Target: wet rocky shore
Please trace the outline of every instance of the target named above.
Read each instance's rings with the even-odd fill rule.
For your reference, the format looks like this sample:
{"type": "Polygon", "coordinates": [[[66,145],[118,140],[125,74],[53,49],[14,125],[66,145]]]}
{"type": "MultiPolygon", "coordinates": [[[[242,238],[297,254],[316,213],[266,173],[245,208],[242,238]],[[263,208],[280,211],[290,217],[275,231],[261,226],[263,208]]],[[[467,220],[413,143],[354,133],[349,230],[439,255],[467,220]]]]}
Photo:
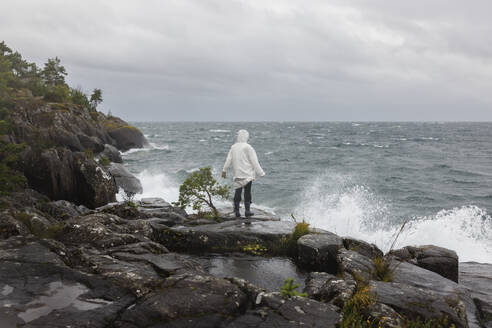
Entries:
{"type": "Polygon", "coordinates": [[[191,215],[160,198],[152,198],[116,203],[115,193],[120,189],[130,195],[141,192],[141,183],[123,167],[119,151],[145,146],[147,142],[141,132],[119,119],[71,105],[19,103],[12,115],[12,131],[1,142],[26,145],[20,168],[27,179],[28,189],[0,195],[0,327],[140,328],[179,327],[492,327],[492,264],[461,263],[454,251],[430,245],[410,246],[384,254],[375,245],[311,227],[299,235],[298,224],[262,215],[249,219],[236,219],[225,213],[217,221],[191,215]],[[289,277],[299,284],[299,288],[282,288],[289,277]]]}
{"type": "Polygon", "coordinates": [[[223,222],[201,221],[159,198],[147,199],[133,203],[114,203],[93,210],[64,201],[51,201],[45,196],[32,190],[2,198],[0,234],[0,321],[3,327],[163,327],[293,327],[302,326],[335,327],[343,320],[344,308],[363,283],[373,299],[364,310],[367,319],[376,320],[386,327],[403,327],[405,320],[417,319],[428,320],[446,317],[450,327],[490,327],[492,312],[492,264],[459,263],[456,254],[452,251],[433,246],[409,247],[394,251],[389,256],[393,270],[391,282],[378,279],[375,259],[384,256],[377,247],[359,240],[341,237],[326,231],[316,230],[297,239],[297,258],[284,254],[278,247],[293,231],[295,223],[263,218],[246,220],[224,217],[223,222]],[[278,273],[282,270],[303,284],[307,297],[281,297],[279,287],[287,276],[278,273]]]}

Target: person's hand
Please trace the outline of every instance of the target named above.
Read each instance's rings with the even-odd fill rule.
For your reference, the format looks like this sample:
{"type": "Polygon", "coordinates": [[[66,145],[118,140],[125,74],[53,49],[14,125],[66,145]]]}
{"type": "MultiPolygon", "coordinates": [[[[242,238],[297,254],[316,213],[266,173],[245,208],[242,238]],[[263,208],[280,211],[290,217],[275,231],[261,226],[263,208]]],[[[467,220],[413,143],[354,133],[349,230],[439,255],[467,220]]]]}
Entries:
{"type": "Polygon", "coordinates": [[[222,178],[224,178],[225,180],[226,176],[226,172],[224,171],[222,171],[222,176],[221,174],[222,178]]]}

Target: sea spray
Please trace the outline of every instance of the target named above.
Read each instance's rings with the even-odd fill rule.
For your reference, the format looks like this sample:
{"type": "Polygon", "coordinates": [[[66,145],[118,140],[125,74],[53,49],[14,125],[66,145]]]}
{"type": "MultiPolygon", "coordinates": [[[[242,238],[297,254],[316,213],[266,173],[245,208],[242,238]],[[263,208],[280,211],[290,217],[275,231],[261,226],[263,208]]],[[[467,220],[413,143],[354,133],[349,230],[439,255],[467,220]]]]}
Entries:
{"type": "Polygon", "coordinates": [[[395,247],[399,248],[408,245],[426,245],[431,244],[451,249],[456,251],[461,261],[472,261],[492,263],[492,219],[486,211],[476,206],[464,206],[448,210],[442,210],[435,214],[423,217],[404,218],[396,223],[391,212],[391,207],[368,188],[354,183],[352,177],[340,175],[326,174],[316,178],[304,192],[299,205],[293,212],[308,221],[312,226],[331,231],[343,236],[350,236],[374,243],[386,252],[389,248],[402,223],[408,219],[408,223],[396,242],[395,247]]]}

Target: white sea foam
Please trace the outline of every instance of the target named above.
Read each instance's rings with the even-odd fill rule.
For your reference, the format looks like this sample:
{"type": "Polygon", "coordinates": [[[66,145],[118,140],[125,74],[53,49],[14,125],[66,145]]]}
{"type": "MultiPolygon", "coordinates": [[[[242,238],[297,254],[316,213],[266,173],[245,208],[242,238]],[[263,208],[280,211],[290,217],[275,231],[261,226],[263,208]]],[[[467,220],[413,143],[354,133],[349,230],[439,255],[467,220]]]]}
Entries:
{"type": "Polygon", "coordinates": [[[210,131],[209,129],[209,132],[220,133],[229,133],[232,131],[230,130],[215,129],[211,129],[210,131]]]}
{"type": "Polygon", "coordinates": [[[125,152],[121,152],[122,156],[125,156],[133,153],[140,152],[145,152],[153,150],[169,150],[169,145],[165,144],[166,145],[159,145],[155,143],[148,143],[150,144],[146,147],[140,148],[132,148],[125,152]]]}
{"type": "MultiPolygon", "coordinates": [[[[387,252],[401,226],[391,221],[391,211],[384,201],[368,188],[353,183],[350,177],[326,174],[317,178],[305,191],[294,213],[298,218],[304,218],[313,226],[331,231],[343,236],[350,236],[376,244],[387,252]]],[[[408,245],[422,245],[431,244],[455,250],[459,256],[460,261],[472,261],[492,263],[492,219],[486,211],[476,206],[463,206],[449,210],[443,210],[429,217],[410,218],[403,232],[398,239],[395,247],[399,248],[408,245]]]]}

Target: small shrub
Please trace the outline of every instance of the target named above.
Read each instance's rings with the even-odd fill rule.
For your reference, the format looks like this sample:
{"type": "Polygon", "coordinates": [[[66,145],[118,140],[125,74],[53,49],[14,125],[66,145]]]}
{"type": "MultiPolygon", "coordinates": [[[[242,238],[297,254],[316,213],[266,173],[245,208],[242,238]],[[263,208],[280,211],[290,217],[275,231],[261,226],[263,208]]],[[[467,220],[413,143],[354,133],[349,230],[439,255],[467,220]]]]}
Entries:
{"type": "Polygon", "coordinates": [[[102,155],[99,160],[99,164],[103,166],[103,167],[107,167],[109,166],[111,162],[108,157],[107,157],[103,155],[102,155]]]}
{"type": "Polygon", "coordinates": [[[384,256],[386,257],[378,257],[373,259],[373,262],[375,266],[375,270],[374,273],[373,273],[378,280],[386,282],[391,282],[393,279],[393,275],[394,269],[391,265],[391,258],[384,256]]]}
{"type": "Polygon", "coordinates": [[[183,209],[190,205],[191,205],[194,210],[201,212],[203,206],[208,206],[215,218],[218,218],[219,214],[213,202],[213,197],[220,197],[226,199],[229,197],[229,186],[220,185],[212,176],[211,167],[205,167],[192,173],[189,176],[180,187],[180,192],[178,201],[172,204],[183,209]]]}
{"type": "Polygon", "coordinates": [[[63,84],[64,85],[57,85],[51,88],[46,92],[43,99],[49,102],[55,102],[59,103],[66,102],[70,99],[69,96],[69,89],[67,85],[63,84]]]}
{"type": "Polygon", "coordinates": [[[296,288],[299,288],[299,284],[297,283],[294,284],[294,282],[293,278],[287,278],[284,283],[284,284],[281,288],[281,295],[285,298],[289,298],[293,296],[298,296],[307,297],[307,293],[299,293],[296,288]]]}
{"type": "Polygon", "coordinates": [[[292,232],[289,236],[281,238],[279,243],[273,245],[272,250],[273,255],[286,255],[295,258],[297,257],[297,243],[298,239],[307,234],[313,233],[312,232],[309,227],[309,223],[305,222],[304,220],[301,222],[297,222],[296,218],[292,215],[293,220],[297,223],[292,232]]]}
{"type": "Polygon", "coordinates": [[[242,247],[242,251],[246,253],[258,256],[261,256],[267,253],[268,249],[265,247],[261,245],[257,244],[249,244],[247,245],[242,247]]]}
{"type": "Polygon", "coordinates": [[[13,144],[0,142],[0,195],[5,195],[11,192],[20,191],[26,186],[27,180],[22,171],[21,172],[22,164],[21,153],[25,148],[25,144],[13,144]]]}
{"type": "Polygon", "coordinates": [[[369,288],[366,282],[358,279],[356,292],[354,294],[344,305],[341,312],[343,316],[342,320],[339,325],[340,328],[372,328],[381,327],[379,320],[368,318],[364,314],[364,310],[374,302],[374,298],[369,292],[369,288]]]}
{"type": "Polygon", "coordinates": [[[137,208],[137,206],[134,201],[134,199],[136,195],[136,193],[128,191],[125,191],[123,195],[124,201],[127,205],[133,208],[137,208]]]}

